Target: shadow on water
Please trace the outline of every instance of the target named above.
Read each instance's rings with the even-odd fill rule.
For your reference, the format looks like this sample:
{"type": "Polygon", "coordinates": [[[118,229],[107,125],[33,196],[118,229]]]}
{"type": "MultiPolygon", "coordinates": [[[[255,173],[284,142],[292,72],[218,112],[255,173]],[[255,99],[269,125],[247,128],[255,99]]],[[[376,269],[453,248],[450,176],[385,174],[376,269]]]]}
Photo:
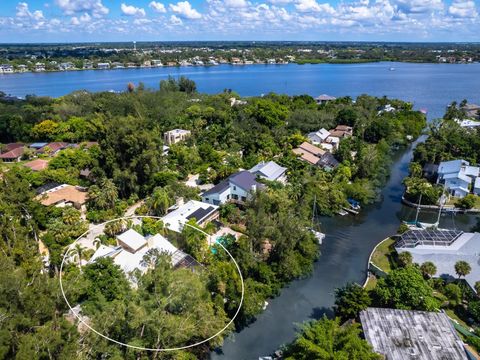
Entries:
{"type": "Polygon", "coordinates": [[[332,309],[333,308],[321,307],[314,307],[310,316],[310,319],[314,320],[318,320],[326,316],[330,318],[333,317],[334,313],[332,309]]]}

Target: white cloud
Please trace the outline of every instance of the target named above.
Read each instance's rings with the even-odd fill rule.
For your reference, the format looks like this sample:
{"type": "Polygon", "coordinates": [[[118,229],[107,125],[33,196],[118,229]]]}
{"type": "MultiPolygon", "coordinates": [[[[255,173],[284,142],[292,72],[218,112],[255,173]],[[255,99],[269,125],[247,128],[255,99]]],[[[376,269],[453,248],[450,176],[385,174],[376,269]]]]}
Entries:
{"type": "Polygon", "coordinates": [[[243,8],[248,6],[246,0],[224,0],[224,3],[226,7],[235,8],[243,8]]]}
{"type": "Polygon", "coordinates": [[[65,15],[73,15],[77,13],[82,13],[86,12],[89,13],[95,17],[101,17],[109,13],[109,9],[102,4],[102,0],[55,0],[55,2],[59,8],[63,11],[65,15]]]}
{"type": "Polygon", "coordinates": [[[43,12],[39,10],[37,10],[32,13],[29,11],[29,7],[27,3],[25,2],[21,2],[17,4],[16,9],[16,17],[21,18],[29,18],[38,21],[43,20],[44,18],[43,12]]]}
{"type": "Polygon", "coordinates": [[[170,4],[169,6],[172,11],[177,14],[181,17],[189,19],[197,19],[201,18],[201,14],[196,10],[192,8],[190,3],[187,1],[181,1],[176,4],[170,4]]]}
{"type": "Polygon", "coordinates": [[[448,13],[452,16],[458,18],[477,18],[478,14],[474,1],[470,0],[454,0],[451,5],[448,9],[448,13]]]}
{"type": "Polygon", "coordinates": [[[121,10],[123,15],[129,16],[133,16],[142,17],[146,16],[146,13],[144,9],[122,3],[121,6],[121,10]]]}
{"type": "Polygon", "coordinates": [[[146,25],[152,23],[152,20],[144,18],[138,18],[133,21],[134,24],[139,26],[144,25],[146,25]]]}
{"type": "Polygon", "coordinates": [[[395,4],[396,3],[401,11],[408,14],[408,13],[419,14],[443,9],[444,5],[442,0],[396,0],[395,4]]]}
{"type": "Polygon", "coordinates": [[[324,13],[331,14],[331,15],[335,13],[335,10],[330,4],[326,3],[320,4],[315,0],[298,0],[295,5],[295,8],[300,12],[320,12],[324,13]]]}
{"type": "Polygon", "coordinates": [[[170,22],[174,25],[181,25],[183,24],[182,20],[178,17],[174,15],[171,15],[170,20],[170,22]]]}
{"type": "Polygon", "coordinates": [[[294,2],[294,0],[268,0],[269,3],[276,5],[282,5],[289,4],[294,2]]]}
{"type": "Polygon", "coordinates": [[[167,11],[163,3],[161,3],[156,1],[152,1],[149,3],[149,7],[153,9],[155,12],[160,13],[166,13],[167,11]]]}

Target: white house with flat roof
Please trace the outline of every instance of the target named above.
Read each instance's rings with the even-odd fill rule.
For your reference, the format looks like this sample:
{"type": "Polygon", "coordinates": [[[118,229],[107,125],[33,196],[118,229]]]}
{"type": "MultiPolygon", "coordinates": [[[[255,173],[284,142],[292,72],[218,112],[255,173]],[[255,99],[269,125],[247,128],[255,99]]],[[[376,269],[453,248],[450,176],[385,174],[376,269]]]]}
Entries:
{"type": "Polygon", "coordinates": [[[480,265],[479,261],[480,253],[480,233],[469,233],[456,230],[410,230],[399,236],[395,246],[397,253],[407,252],[411,253],[414,263],[421,264],[428,261],[434,263],[437,269],[436,276],[445,279],[454,279],[458,277],[455,271],[455,264],[459,261],[466,261],[471,267],[471,273],[465,276],[465,280],[473,290],[476,281],[480,280],[480,265]]]}
{"type": "Polygon", "coordinates": [[[480,174],[480,168],[475,166],[471,166],[468,161],[461,159],[447,161],[439,163],[437,183],[444,184],[446,189],[454,196],[462,198],[471,192],[470,188],[479,176],[480,174]]]}
{"type": "Polygon", "coordinates": [[[219,218],[218,206],[194,200],[191,200],[180,206],[175,210],[169,213],[162,218],[165,227],[174,232],[181,233],[185,224],[186,223],[193,218],[195,218],[198,225],[202,225],[219,218]]]}
{"type": "Polygon", "coordinates": [[[171,130],[164,133],[164,143],[168,145],[169,146],[185,140],[191,135],[191,131],[182,129],[173,129],[175,130],[171,130]]]}
{"type": "Polygon", "coordinates": [[[113,246],[101,245],[91,257],[88,263],[93,263],[98,259],[104,257],[109,257],[127,274],[137,269],[142,273],[146,272],[149,266],[144,260],[145,255],[152,250],[157,250],[161,253],[165,253],[171,256],[171,262],[173,267],[177,267],[183,262],[190,262],[185,260],[191,257],[178,249],[159,233],[149,237],[145,237],[132,229],[130,229],[117,236],[117,246],[113,246]]]}

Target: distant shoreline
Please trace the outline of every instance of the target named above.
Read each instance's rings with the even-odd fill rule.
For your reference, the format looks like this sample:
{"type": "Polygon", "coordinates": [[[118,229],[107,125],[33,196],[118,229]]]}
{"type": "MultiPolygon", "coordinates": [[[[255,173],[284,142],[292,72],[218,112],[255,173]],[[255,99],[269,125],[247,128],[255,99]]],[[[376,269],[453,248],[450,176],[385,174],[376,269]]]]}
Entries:
{"type": "Polygon", "coordinates": [[[92,68],[88,69],[79,69],[59,70],[57,69],[41,71],[19,71],[8,73],[0,72],[0,76],[3,75],[9,76],[10,75],[34,74],[55,73],[81,72],[84,71],[105,71],[128,70],[158,69],[167,68],[177,69],[194,68],[214,68],[220,66],[245,67],[252,66],[271,66],[300,65],[349,65],[360,64],[385,63],[425,64],[438,65],[466,65],[477,64],[480,62],[460,63],[443,63],[423,61],[382,60],[368,59],[358,59],[354,61],[347,59],[343,60],[327,61],[311,59],[313,60],[308,60],[296,61],[285,63],[277,63],[273,64],[269,63],[257,63],[247,64],[225,63],[214,65],[209,64],[199,65],[179,65],[145,66],[127,67],[127,66],[115,68],[105,69],[92,68]]]}

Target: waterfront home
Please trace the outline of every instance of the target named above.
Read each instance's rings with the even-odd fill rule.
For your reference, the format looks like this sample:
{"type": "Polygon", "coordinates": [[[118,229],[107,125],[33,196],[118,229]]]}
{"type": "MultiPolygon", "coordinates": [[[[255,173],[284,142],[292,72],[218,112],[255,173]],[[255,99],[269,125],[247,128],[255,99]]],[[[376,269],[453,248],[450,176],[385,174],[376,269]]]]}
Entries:
{"type": "Polygon", "coordinates": [[[12,150],[7,151],[0,154],[0,159],[4,162],[16,162],[20,161],[23,155],[24,155],[25,149],[22,145],[21,147],[17,147],[12,149],[12,150]]]}
{"type": "Polygon", "coordinates": [[[353,136],[353,128],[349,126],[345,125],[337,125],[335,129],[330,130],[330,136],[341,138],[344,138],[353,136]]]}
{"type": "Polygon", "coordinates": [[[324,128],[322,128],[316,132],[312,132],[307,135],[308,140],[314,145],[319,145],[326,141],[326,139],[330,136],[330,132],[324,128]]]}
{"type": "Polygon", "coordinates": [[[83,65],[83,69],[86,70],[90,70],[94,68],[94,66],[92,62],[88,61],[84,61],[83,65]]]}
{"type": "Polygon", "coordinates": [[[19,65],[17,65],[17,71],[23,73],[23,72],[27,72],[28,70],[28,69],[27,65],[21,64],[19,65]]]}
{"type": "Polygon", "coordinates": [[[448,280],[459,278],[455,271],[455,264],[459,261],[466,261],[471,267],[471,273],[465,276],[466,283],[474,290],[475,283],[480,277],[480,265],[478,259],[478,254],[480,254],[480,233],[469,233],[456,230],[437,230],[410,230],[398,236],[394,246],[397,253],[408,252],[412,255],[413,262],[419,264],[429,261],[435,264],[437,271],[436,276],[448,280]]]}
{"type": "Polygon", "coordinates": [[[164,143],[168,145],[169,146],[185,140],[191,136],[191,131],[187,130],[179,129],[173,129],[175,130],[171,130],[164,133],[164,143]]]}
{"type": "Polygon", "coordinates": [[[97,69],[102,70],[106,70],[110,69],[110,63],[97,63],[97,69]]]}
{"type": "Polygon", "coordinates": [[[45,169],[48,167],[48,161],[43,159],[37,159],[33,160],[24,164],[25,167],[29,168],[33,171],[35,172],[44,170],[45,169]]]}
{"type": "Polygon", "coordinates": [[[361,311],[359,315],[365,339],[372,345],[374,351],[389,360],[404,360],[408,359],[425,360],[443,360],[447,359],[468,360],[467,354],[463,344],[448,316],[443,312],[431,312],[411,310],[404,310],[385,308],[368,308],[361,311]]]}
{"type": "Polygon", "coordinates": [[[279,165],[273,161],[265,162],[262,161],[250,169],[249,172],[261,178],[265,179],[269,181],[277,181],[285,184],[287,181],[286,174],[287,168],[283,167],[279,165]]]}
{"type": "Polygon", "coordinates": [[[174,210],[163,217],[162,220],[166,228],[177,233],[181,233],[186,223],[193,218],[195,219],[198,225],[202,226],[219,218],[218,206],[194,200],[191,200],[184,204],[181,204],[174,210]]]}
{"type": "Polygon", "coordinates": [[[70,62],[59,63],[58,68],[59,70],[64,71],[74,70],[75,68],[74,64],[70,62]]]}
{"type": "Polygon", "coordinates": [[[203,202],[218,205],[230,202],[240,203],[241,204],[247,201],[255,191],[262,189],[264,185],[256,181],[256,176],[248,171],[244,170],[232,175],[219,183],[209,190],[208,190],[201,195],[203,202]]]}
{"type": "Polygon", "coordinates": [[[111,64],[111,68],[116,69],[121,69],[125,67],[123,63],[119,62],[114,62],[111,64]]]}
{"type": "Polygon", "coordinates": [[[14,73],[14,67],[11,65],[7,64],[3,64],[1,65],[0,66],[0,73],[8,74],[10,73],[14,73]]]}
{"type": "Polygon", "coordinates": [[[46,71],[46,68],[44,63],[37,62],[34,67],[35,72],[42,72],[46,71]]]}
{"type": "Polygon", "coordinates": [[[336,97],[331,96],[326,94],[322,94],[315,98],[315,100],[317,103],[318,104],[324,104],[330,101],[332,101],[336,100],[336,97]]]}
{"type": "Polygon", "coordinates": [[[192,258],[178,249],[162,235],[158,234],[148,237],[144,237],[133,229],[129,229],[116,237],[117,242],[117,246],[113,246],[101,245],[95,252],[90,259],[88,263],[94,263],[97,259],[108,257],[112,259],[114,263],[118,265],[127,275],[135,270],[139,270],[143,275],[152,265],[145,260],[145,255],[154,250],[167,255],[171,256],[171,263],[173,267],[188,266],[193,266],[199,264],[192,258]]]}
{"type": "Polygon", "coordinates": [[[80,210],[85,211],[85,205],[88,199],[88,192],[83,188],[76,186],[65,184],[57,185],[52,183],[52,186],[48,186],[44,189],[40,189],[38,194],[36,198],[42,205],[47,206],[53,205],[57,207],[61,207],[72,206],[80,210]]]}
{"type": "Polygon", "coordinates": [[[161,60],[151,60],[151,66],[154,67],[160,67],[164,65],[162,63],[161,60]]]}
{"type": "Polygon", "coordinates": [[[447,161],[439,163],[437,183],[444,184],[445,188],[454,196],[462,198],[463,197],[470,193],[470,186],[480,174],[480,167],[471,166],[468,161],[461,159],[456,160],[447,161]]]}

